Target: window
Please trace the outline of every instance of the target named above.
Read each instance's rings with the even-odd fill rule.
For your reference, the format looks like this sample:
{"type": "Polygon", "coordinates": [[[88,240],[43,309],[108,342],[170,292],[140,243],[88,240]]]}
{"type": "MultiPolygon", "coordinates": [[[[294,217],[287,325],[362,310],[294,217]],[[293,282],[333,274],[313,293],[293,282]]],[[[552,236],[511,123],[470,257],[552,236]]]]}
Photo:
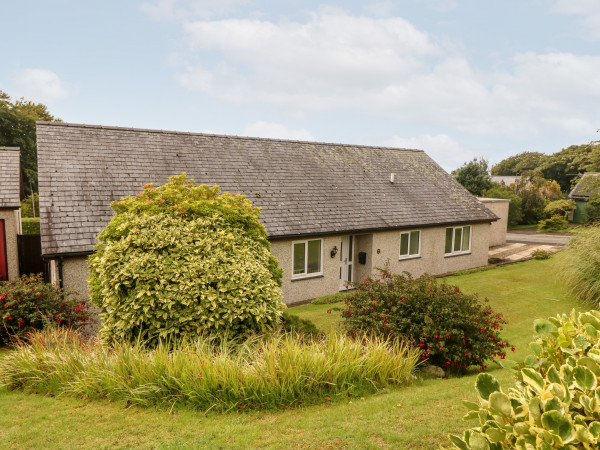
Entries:
{"type": "Polygon", "coordinates": [[[471,226],[464,226],[462,227],[446,228],[445,253],[446,255],[470,253],[471,226]]]}
{"type": "Polygon", "coordinates": [[[403,259],[421,256],[420,255],[420,230],[415,230],[417,231],[402,232],[400,236],[400,249],[399,258],[403,259]]]}
{"type": "Polygon", "coordinates": [[[299,241],[293,242],[293,271],[292,278],[300,278],[315,275],[320,275],[322,271],[321,263],[322,259],[321,254],[322,243],[321,239],[299,241]]]}

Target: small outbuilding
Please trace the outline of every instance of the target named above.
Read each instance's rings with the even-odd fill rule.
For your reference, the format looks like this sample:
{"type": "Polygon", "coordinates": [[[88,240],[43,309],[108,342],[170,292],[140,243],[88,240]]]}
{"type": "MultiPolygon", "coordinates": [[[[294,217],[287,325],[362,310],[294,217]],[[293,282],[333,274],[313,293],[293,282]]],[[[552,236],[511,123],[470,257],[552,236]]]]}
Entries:
{"type": "Polygon", "coordinates": [[[21,232],[20,199],[20,149],[17,147],[0,147],[0,281],[4,281],[20,277],[19,276],[18,242],[17,237],[21,232]]]}
{"type": "Polygon", "coordinates": [[[81,293],[87,292],[87,256],[93,252],[97,235],[112,218],[111,202],[139,192],[145,183],[165,184],[171,176],[184,172],[198,184],[219,185],[223,191],[243,194],[261,209],[261,218],[283,273],[283,296],[285,304],[294,304],[347,289],[352,281],[360,281],[383,266],[396,273],[408,271],[415,275],[424,273],[439,274],[486,265],[490,243],[490,226],[499,218],[421,150],[309,142],[71,124],[56,122],[37,122],[37,132],[42,254],[53,261],[52,275],[81,293]]]}
{"type": "Polygon", "coordinates": [[[576,205],[576,208],[573,213],[572,221],[575,223],[583,223],[587,218],[587,214],[586,210],[591,195],[600,192],[600,179],[598,176],[600,172],[587,172],[582,175],[580,180],[569,194],[568,197],[574,200],[576,205]]]}

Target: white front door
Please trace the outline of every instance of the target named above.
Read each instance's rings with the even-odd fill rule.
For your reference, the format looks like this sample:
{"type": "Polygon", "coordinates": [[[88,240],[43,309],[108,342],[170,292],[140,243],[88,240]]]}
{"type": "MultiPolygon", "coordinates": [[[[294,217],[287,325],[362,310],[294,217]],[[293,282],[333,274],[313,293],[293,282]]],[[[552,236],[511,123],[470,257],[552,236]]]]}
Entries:
{"type": "Polygon", "coordinates": [[[350,288],[350,284],[353,280],[353,264],[354,242],[354,236],[351,235],[342,237],[341,241],[340,252],[340,290],[346,290],[350,288]]]}

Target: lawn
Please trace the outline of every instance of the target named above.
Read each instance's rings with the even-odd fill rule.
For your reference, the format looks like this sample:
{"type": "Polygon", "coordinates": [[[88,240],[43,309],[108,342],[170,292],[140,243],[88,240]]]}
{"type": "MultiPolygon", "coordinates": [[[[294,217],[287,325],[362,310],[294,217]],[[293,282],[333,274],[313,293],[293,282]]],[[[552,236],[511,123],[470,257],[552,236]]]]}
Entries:
{"type": "MultiPolygon", "coordinates": [[[[412,387],[393,390],[365,398],[349,398],[320,405],[276,412],[231,413],[225,414],[210,413],[206,415],[183,410],[167,412],[152,409],[128,408],[121,404],[83,401],[66,397],[52,398],[0,390],[0,427],[1,447],[55,447],[60,448],[77,447],[100,448],[104,447],[177,448],[207,447],[344,448],[436,448],[440,445],[449,445],[447,433],[460,433],[468,424],[461,421],[464,411],[460,399],[475,400],[474,375],[450,379],[417,381],[412,387]]],[[[483,297],[488,297],[494,309],[502,312],[509,323],[505,328],[504,337],[517,347],[513,358],[519,360],[529,353],[527,346],[532,337],[532,320],[577,308],[577,304],[564,290],[557,264],[562,255],[558,254],[546,261],[530,261],[491,270],[446,278],[447,282],[459,285],[465,292],[477,292],[483,297]]],[[[334,330],[337,313],[327,314],[332,305],[306,305],[290,311],[311,320],[324,330],[334,330]]],[[[511,374],[506,370],[493,366],[490,371],[506,386],[511,383],[511,374]]]]}

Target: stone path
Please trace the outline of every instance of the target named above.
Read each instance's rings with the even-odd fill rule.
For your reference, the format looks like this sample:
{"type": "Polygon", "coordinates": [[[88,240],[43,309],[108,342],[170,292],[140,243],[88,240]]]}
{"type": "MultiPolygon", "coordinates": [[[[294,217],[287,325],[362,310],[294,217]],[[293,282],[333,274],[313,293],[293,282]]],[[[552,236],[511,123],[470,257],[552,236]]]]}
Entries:
{"type": "Polygon", "coordinates": [[[561,245],[534,244],[530,244],[519,242],[507,243],[506,245],[490,248],[488,255],[489,258],[498,258],[503,260],[512,262],[524,260],[531,258],[532,253],[537,250],[542,250],[554,253],[565,249],[565,246],[561,245]]]}

